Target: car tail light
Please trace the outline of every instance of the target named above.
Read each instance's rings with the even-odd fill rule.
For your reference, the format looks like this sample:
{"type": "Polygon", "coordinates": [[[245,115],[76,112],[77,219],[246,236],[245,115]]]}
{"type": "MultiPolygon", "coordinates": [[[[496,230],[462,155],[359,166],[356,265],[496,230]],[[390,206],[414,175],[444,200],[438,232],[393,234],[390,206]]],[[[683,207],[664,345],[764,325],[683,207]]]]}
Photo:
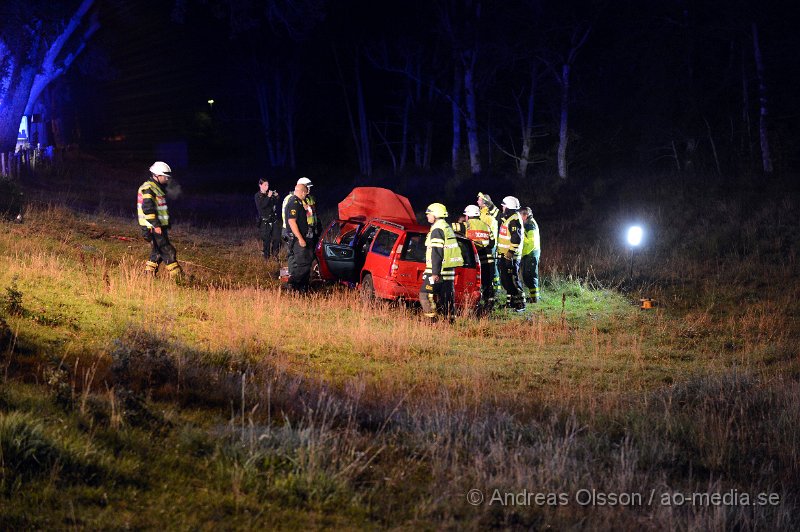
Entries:
{"type": "Polygon", "coordinates": [[[392,260],[390,268],[390,277],[395,277],[396,273],[399,268],[397,261],[402,251],[402,245],[399,245],[396,250],[392,255],[392,260]]]}

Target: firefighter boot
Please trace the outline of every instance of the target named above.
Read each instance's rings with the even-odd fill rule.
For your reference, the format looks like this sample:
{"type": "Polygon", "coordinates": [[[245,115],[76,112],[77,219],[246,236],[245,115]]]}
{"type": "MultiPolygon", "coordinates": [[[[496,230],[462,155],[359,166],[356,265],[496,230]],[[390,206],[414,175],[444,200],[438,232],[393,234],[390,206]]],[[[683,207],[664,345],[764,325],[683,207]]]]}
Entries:
{"type": "Polygon", "coordinates": [[[145,265],[144,272],[146,276],[155,277],[159,268],[159,264],[156,262],[148,260],[145,265]]]}
{"type": "Polygon", "coordinates": [[[175,281],[180,281],[183,277],[183,272],[178,262],[174,262],[174,263],[167,265],[167,270],[171,279],[175,281]]]}

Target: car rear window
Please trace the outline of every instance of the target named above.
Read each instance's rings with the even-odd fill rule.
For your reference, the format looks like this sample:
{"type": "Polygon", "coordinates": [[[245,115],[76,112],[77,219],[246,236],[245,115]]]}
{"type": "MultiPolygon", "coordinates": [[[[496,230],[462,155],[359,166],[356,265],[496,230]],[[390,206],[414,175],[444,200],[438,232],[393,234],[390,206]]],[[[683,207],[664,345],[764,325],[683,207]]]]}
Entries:
{"type": "MultiPolygon", "coordinates": [[[[426,255],[425,242],[426,235],[419,233],[409,233],[407,237],[401,257],[401,260],[424,263],[426,255]]],[[[464,261],[464,267],[473,268],[476,266],[476,258],[474,254],[471,242],[467,239],[457,238],[464,261]]]]}
{"type": "Polygon", "coordinates": [[[370,225],[367,229],[363,231],[357,239],[355,243],[355,247],[356,253],[360,254],[361,257],[366,257],[366,253],[369,251],[370,247],[378,229],[375,225],[370,225]]]}
{"type": "Polygon", "coordinates": [[[425,243],[425,239],[426,235],[419,233],[408,233],[401,257],[401,260],[424,263],[426,254],[425,243]]]}
{"type": "Polygon", "coordinates": [[[399,235],[385,229],[381,229],[374,241],[371,251],[383,256],[389,256],[399,235]]]}

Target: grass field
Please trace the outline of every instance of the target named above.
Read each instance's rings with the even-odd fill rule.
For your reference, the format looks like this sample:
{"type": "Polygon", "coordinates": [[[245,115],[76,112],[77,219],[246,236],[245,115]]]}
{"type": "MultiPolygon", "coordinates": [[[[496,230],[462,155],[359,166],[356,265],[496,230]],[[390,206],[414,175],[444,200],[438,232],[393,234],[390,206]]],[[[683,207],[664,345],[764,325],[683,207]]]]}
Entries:
{"type": "Polygon", "coordinates": [[[710,202],[682,188],[667,204],[654,206],[662,183],[625,211],[551,220],[543,224],[543,301],[521,316],[501,311],[486,320],[462,315],[454,325],[427,325],[412,307],[366,304],[345,288],[324,287],[309,297],[290,296],[278,290],[277,263],[263,263],[253,227],[178,224],[171,234],[188,277],[176,286],[163,273],[153,281],[140,274],[147,249],[131,220],[101,206],[76,211],[34,192],[24,224],[4,224],[0,240],[0,524],[4,529],[117,528],[442,528],[745,529],[796,530],[800,524],[800,401],[798,228],[792,196],[776,193],[745,202],[728,196],[710,202]],[[659,231],[659,242],[635,258],[633,279],[627,254],[617,246],[615,228],[634,213],[659,231]],[[640,297],[653,297],[659,305],[645,312],[637,306],[640,297]]]}

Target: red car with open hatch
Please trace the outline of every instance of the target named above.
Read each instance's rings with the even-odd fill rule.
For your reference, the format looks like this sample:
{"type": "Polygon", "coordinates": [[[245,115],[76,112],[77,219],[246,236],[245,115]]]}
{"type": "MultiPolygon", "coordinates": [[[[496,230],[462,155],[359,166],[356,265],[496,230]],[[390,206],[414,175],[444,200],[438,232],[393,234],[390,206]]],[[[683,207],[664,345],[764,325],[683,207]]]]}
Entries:
{"type": "MultiPolygon", "coordinates": [[[[358,288],[365,297],[393,300],[418,301],[425,264],[425,239],[430,227],[419,224],[408,199],[387,189],[375,187],[356,187],[338,206],[339,217],[326,228],[315,251],[322,279],[347,283],[358,288]]],[[[465,265],[456,269],[455,284],[456,306],[472,308],[480,300],[480,266],[476,248],[470,240],[457,236],[465,265]]]]}

